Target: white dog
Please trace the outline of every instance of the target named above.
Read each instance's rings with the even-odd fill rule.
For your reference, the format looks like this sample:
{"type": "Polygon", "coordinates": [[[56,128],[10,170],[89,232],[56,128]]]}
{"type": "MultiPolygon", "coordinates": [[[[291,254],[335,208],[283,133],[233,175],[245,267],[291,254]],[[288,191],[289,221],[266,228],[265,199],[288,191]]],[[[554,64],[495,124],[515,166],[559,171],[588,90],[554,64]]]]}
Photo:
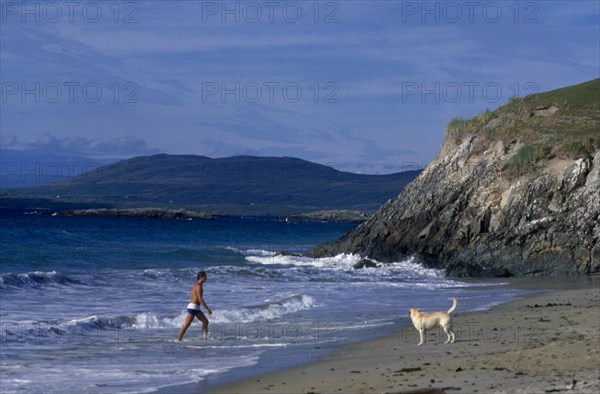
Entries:
{"type": "Polygon", "coordinates": [[[409,308],[409,315],[415,328],[419,331],[420,337],[420,341],[418,345],[425,343],[425,333],[427,329],[432,329],[438,324],[442,327],[448,338],[445,343],[455,343],[455,335],[452,329],[452,322],[450,314],[457,308],[457,302],[456,298],[452,298],[453,304],[451,308],[446,312],[423,313],[420,308],[409,308]]]}

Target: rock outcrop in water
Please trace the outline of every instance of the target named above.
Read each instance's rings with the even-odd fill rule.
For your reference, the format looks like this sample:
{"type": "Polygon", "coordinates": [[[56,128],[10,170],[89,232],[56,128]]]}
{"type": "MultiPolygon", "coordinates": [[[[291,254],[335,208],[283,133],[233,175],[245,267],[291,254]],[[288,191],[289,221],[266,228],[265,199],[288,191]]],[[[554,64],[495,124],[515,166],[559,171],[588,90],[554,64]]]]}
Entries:
{"type": "Polygon", "coordinates": [[[303,214],[286,216],[285,221],[319,222],[352,223],[360,223],[365,221],[370,217],[366,213],[357,211],[343,210],[324,210],[303,214]]]}
{"type": "Polygon", "coordinates": [[[510,276],[591,274],[600,272],[600,132],[600,79],[579,85],[515,100],[493,112],[487,112],[467,121],[456,119],[449,124],[444,144],[438,157],[396,198],[387,202],[373,217],[340,239],[318,247],[310,253],[314,256],[326,256],[341,253],[356,253],[382,261],[396,261],[415,254],[427,267],[444,268],[449,276],[510,276]]]}
{"type": "Polygon", "coordinates": [[[212,215],[202,212],[191,211],[183,209],[140,208],[133,208],[129,209],[97,209],[67,210],[55,212],[57,216],[108,217],[135,217],[159,219],[188,219],[211,220],[215,218],[212,215]]]}

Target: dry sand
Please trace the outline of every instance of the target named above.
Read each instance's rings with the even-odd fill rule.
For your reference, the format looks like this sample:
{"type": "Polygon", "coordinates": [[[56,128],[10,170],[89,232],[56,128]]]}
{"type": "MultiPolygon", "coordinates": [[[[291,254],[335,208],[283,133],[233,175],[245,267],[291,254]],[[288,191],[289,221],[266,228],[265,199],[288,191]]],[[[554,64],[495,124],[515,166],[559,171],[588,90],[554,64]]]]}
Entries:
{"type": "Polygon", "coordinates": [[[457,342],[453,344],[444,344],[446,337],[439,329],[428,332],[426,344],[417,347],[418,333],[408,322],[393,336],[361,343],[342,346],[335,354],[319,362],[214,388],[213,393],[463,393],[488,393],[492,392],[521,393],[565,392],[600,393],[600,287],[584,289],[555,291],[502,305],[482,313],[454,314],[454,320],[457,342]]]}

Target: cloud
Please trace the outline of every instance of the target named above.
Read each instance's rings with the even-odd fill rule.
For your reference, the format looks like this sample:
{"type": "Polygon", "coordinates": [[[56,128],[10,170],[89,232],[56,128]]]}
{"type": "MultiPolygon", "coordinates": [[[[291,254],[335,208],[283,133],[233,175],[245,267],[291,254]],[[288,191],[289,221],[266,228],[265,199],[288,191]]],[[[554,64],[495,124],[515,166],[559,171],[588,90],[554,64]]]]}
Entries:
{"type": "Polygon", "coordinates": [[[13,135],[0,135],[0,147],[4,148],[13,147],[17,146],[19,144],[17,136],[13,135]]]}
{"type": "Polygon", "coordinates": [[[456,3],[464,12],[461,23],[434,22],[433,16],[412,15],[407,23],[402,12],[406,2],[358,2],[320,3],[321,21],[335,4],[338,23],[313,23],[312,2],[298,3],[305,11],[302,23],[290,23],[280,18],[283,5],[279,5],[276,23],[222,23],[220,15],[211,16],[209,24],[202,21],[202,2],[135,2],[135,23],[114,23],[113,7],[106,3],[102,23],[89,23],[79,17],[73,24],[63,17],[62,23],[22,23],[17,15],[1,26],[2,80],[26,84],[29,89],[37,83],[77,81],[82,86],[91,81],[104,86],[102,100],[96,104],[84,101],[79,87],[74,102],[42,103],[17,95],[3,105],[1,127],[20,136],[2,135],[2,147],[26,150],[47,149],[108,157],[119,157],[157,153],[148,144],[172,154],[206,154],[212,156],[228,156],[241,153],[296,156],[319,162],[336,162],[344,169],[359,169],[364,172],[390,172],[413,160],[419,163],[433,159],[441,144],[445,124],[454,116],[469,117],[488,108],[493,109],[513,95],[532,93],[524,88],[532,81],[539,92],[598,77],[598,2],[570,1],[519,3],[520,23],[514,23],[514,4],[499,2],[503,12],[501,23],[489,23],[482,19],[482,5],[478,5],[474,23],[470,23],[464,3],[456,3]],[[266,87],[257,103],[247,99],[243,86],[278,83],[272,99],[266,87]],[[291,81],[302,86],[302,100],[292,103],[282,95],[282,87],[291,81]],[[486,83],[501,84],[502,94],[499,101],[489,100],[482,92],[486,83]],[[207,82],[219,84],[220,91],[207,99],[203,94],[207,82]],[[130,82],[136,87],[135,104],[122,102],[132,90],[123,88],[130,82]],[[335,85],[335,104],[323,102],[331,90],[324,87],[327,82],[335,85]],[[522,23],[533,9],[539,23],[522,23]],[[457,83],[461,89],[458,101],[451,101],[457,83]],[[465,83],[479,83],[472,95],[465,83]],[[241,100],[235,98],[237,84],[242,86],[241,100]],[[420,89],[412,95],[407,89],[416,87],[420,89]],[[48,129],[61,132],[41,134],[48,129]]]}
{"type": "Polygon", "coordinates": [[[99,141],[87,138],[77,135],[68,136],[61,138],[47,132],[33,142],[21,142],[17,136],[13,135],[2,135],[0,140],[3,148],[12,148],[24,150],[52,151],[56,153],[62,153],[77,154],[95,156],[118,157],[126,157],[142,155],[147,155],[159,153],[158,150],[149,148],[145,140],[135,137],[127,136],[116,138],[106,141],[99,141]]]}
{"type": "Polygon", "coordinates": [[[117,138],[104,142],[99,143],[93,146],[93,152],[100,154],[108,154],[106,155],[115,154],[138,155],[154,154],[160,152],[157,150],[148,148],[145,141],[136,137],[127,136],[117,138]]]}

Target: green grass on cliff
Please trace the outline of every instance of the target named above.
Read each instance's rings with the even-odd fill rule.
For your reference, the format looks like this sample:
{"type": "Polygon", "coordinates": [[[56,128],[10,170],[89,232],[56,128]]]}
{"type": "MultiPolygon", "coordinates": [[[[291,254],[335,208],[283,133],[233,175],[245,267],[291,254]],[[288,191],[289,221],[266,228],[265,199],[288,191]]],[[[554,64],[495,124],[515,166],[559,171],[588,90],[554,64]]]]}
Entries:
{"type": "Polygon", "coordinates": [[[508,175],[517,176],[532,168],[538,162],[556,157],[571,159],[591,157],[600,147],[600,78],[587,82],[543,93],[535,94],[522,98],[511,99],[507,104],[494,111],[486,111],[469,120],[454,118],[446,127],[446,139],[459,144],[466,135],[482,135],[486,138],[479,140],[480,149],[484,149],[490,141],[502,140],[508,153],[512,147],[520,146],[503,168],[508,175]]]}

